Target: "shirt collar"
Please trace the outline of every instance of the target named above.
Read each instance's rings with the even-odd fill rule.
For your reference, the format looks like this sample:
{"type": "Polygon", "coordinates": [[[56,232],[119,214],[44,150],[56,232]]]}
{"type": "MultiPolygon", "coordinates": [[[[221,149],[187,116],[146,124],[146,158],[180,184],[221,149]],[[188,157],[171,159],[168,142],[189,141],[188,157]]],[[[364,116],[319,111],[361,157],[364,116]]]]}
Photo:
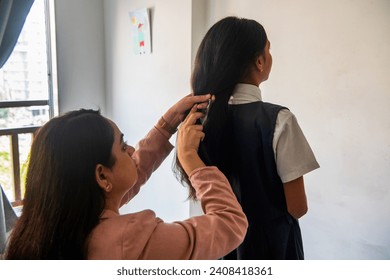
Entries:
{"type": "Polygon", "coordinates": [[[262,101],[262,97],[260,88],[257,86],[250,84],[244,84],[241,83],[237,84],[229,101],[229,104],[234,105],[244,104],[249,103],[255,102],[262,101]]]}

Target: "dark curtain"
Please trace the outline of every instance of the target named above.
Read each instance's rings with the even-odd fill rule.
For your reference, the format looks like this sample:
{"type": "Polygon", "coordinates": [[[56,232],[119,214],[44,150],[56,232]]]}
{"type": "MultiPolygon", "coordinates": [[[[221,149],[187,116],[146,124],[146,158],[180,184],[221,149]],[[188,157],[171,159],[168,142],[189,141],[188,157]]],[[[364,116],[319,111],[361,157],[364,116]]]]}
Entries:
{"type": "Polygon", "coordinates": [[[1,69],[9,57],[13,50],[16,44],[26,18],[34,1],[35,0],[0,0],[0,69],[1,69]]]}
{"type": "MultiPolygon", "coordinates": [[[[25,21],[28,14],[34,1],[35,0],[0,0],[0,70],[8,59],[16,44],[25,21]]],[[[0,254],[3,254],[6,244],[6,237],[16,221],[17,217],[0,184],[0,254]]]]}
{"type": "Polygon", "coordinates": [[[17,216],[13,209],[2,188],[0,184],[0,254],[4,253],[5,248],[6,246],[7,236],[9,232],[10,232],[16,221],[17,220],[17,216]]]}

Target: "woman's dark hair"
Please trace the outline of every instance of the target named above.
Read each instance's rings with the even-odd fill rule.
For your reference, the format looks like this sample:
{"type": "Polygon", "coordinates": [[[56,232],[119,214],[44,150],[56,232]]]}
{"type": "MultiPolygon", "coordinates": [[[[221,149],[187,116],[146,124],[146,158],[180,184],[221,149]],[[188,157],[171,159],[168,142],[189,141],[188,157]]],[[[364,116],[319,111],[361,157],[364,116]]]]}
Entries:
{"type": "Polygon", "coordinates": [[[50,120],[38,131],[31,148],[27,174],[23,211],[11,235],[10,241],[6,254],[6,259],[86,259],[88,237],[93,228],[99,223],[99,218],[105,206],[104,192],[97,183],[95,177],[95,169],[97,164],[102,164],[111,168],[115,161],[111,152],[114,139],[114,131],[109,121],[101,115],[99,111],[81,109],[50,120]]]}
{"type": "MultiPolygon", "coordinates": [[[[198,152],[203,161],[208,165],[215,165],[229,178],[231,167],[230,155],[232,150],[230,145],[232,134],[229,125],[228,103],[231,96],[236,85],[240,82],[247,72],[251,63],[254,63],[256,58],[263,53],[268,39],[265,31],[262,25],[253,20],[242,18],[232,17],[228,17],[219,21],[210,28],[203,39],[198,50],[192,75],[192,87],[194,95],[201,95],[209,93],[213,94],[216,98],[210,107],[206,123],[203,123],[205,135],[204,139],[201,143],[198,152]]],[[[195,198],[195,193],[189,181],[188,177],[182,168],[176,156],[176,160],[173,167],[175,173],[178,179],[183,183],[190,186],[189,198],[195,198]]]]}

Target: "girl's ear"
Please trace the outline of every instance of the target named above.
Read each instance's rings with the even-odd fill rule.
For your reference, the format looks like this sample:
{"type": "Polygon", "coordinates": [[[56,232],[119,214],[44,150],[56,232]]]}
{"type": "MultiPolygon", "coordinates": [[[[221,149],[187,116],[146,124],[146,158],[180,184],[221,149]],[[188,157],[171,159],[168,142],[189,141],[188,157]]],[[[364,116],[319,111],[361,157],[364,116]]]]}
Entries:
{"type": "Polygon", "coordinates": [[[104,191],[109,192],[111,191],[112,187],[112,186],[109,181],[108,178],[107,174],[109,169],[101,164],[97,164],[95,170],[95,177],[96,181],[98,184],[104,191]]]}
{"type": "Polygon", "coordinates": [[[261,72],[263,72],[264,68],[265,62],[263,55],[259,55],[256,59],[256,69],[260,71],[261,72]]]}

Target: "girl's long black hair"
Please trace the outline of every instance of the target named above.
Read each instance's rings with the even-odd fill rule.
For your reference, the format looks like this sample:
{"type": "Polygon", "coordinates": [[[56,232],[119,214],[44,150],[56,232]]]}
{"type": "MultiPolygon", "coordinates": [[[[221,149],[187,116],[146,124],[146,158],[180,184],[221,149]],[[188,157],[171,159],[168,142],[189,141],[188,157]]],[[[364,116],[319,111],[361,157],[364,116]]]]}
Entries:
{"type": "MultiPolygon", "coordinates": [[[[256,57],[263,53],[268,39],[263,26],[254,20],[234,17],[226,17],[213,25],[207,32],[200,45],[196,56],[194,69],[192,75],[192,87],[194,95],[201,95],[210,93],[215,95],[215,100],[210,104],[207,120],[204,124],[205,139],[201,142],[198,152],[202,160],[208,165],[217,166],[229,179],[232,169],[232,162],[231,158],[232,146],[231,141],[233,133],[229,124],[228,103],[235,87],[245,75],[248,70],[250,64],[255,62],[256,57]]],[[[173,168],[177,178],[183,183],[190,187],[189,198],[195,199],[195,194],[187,175],[182,168],[179,161],[176,156],[173,168]]]]}

